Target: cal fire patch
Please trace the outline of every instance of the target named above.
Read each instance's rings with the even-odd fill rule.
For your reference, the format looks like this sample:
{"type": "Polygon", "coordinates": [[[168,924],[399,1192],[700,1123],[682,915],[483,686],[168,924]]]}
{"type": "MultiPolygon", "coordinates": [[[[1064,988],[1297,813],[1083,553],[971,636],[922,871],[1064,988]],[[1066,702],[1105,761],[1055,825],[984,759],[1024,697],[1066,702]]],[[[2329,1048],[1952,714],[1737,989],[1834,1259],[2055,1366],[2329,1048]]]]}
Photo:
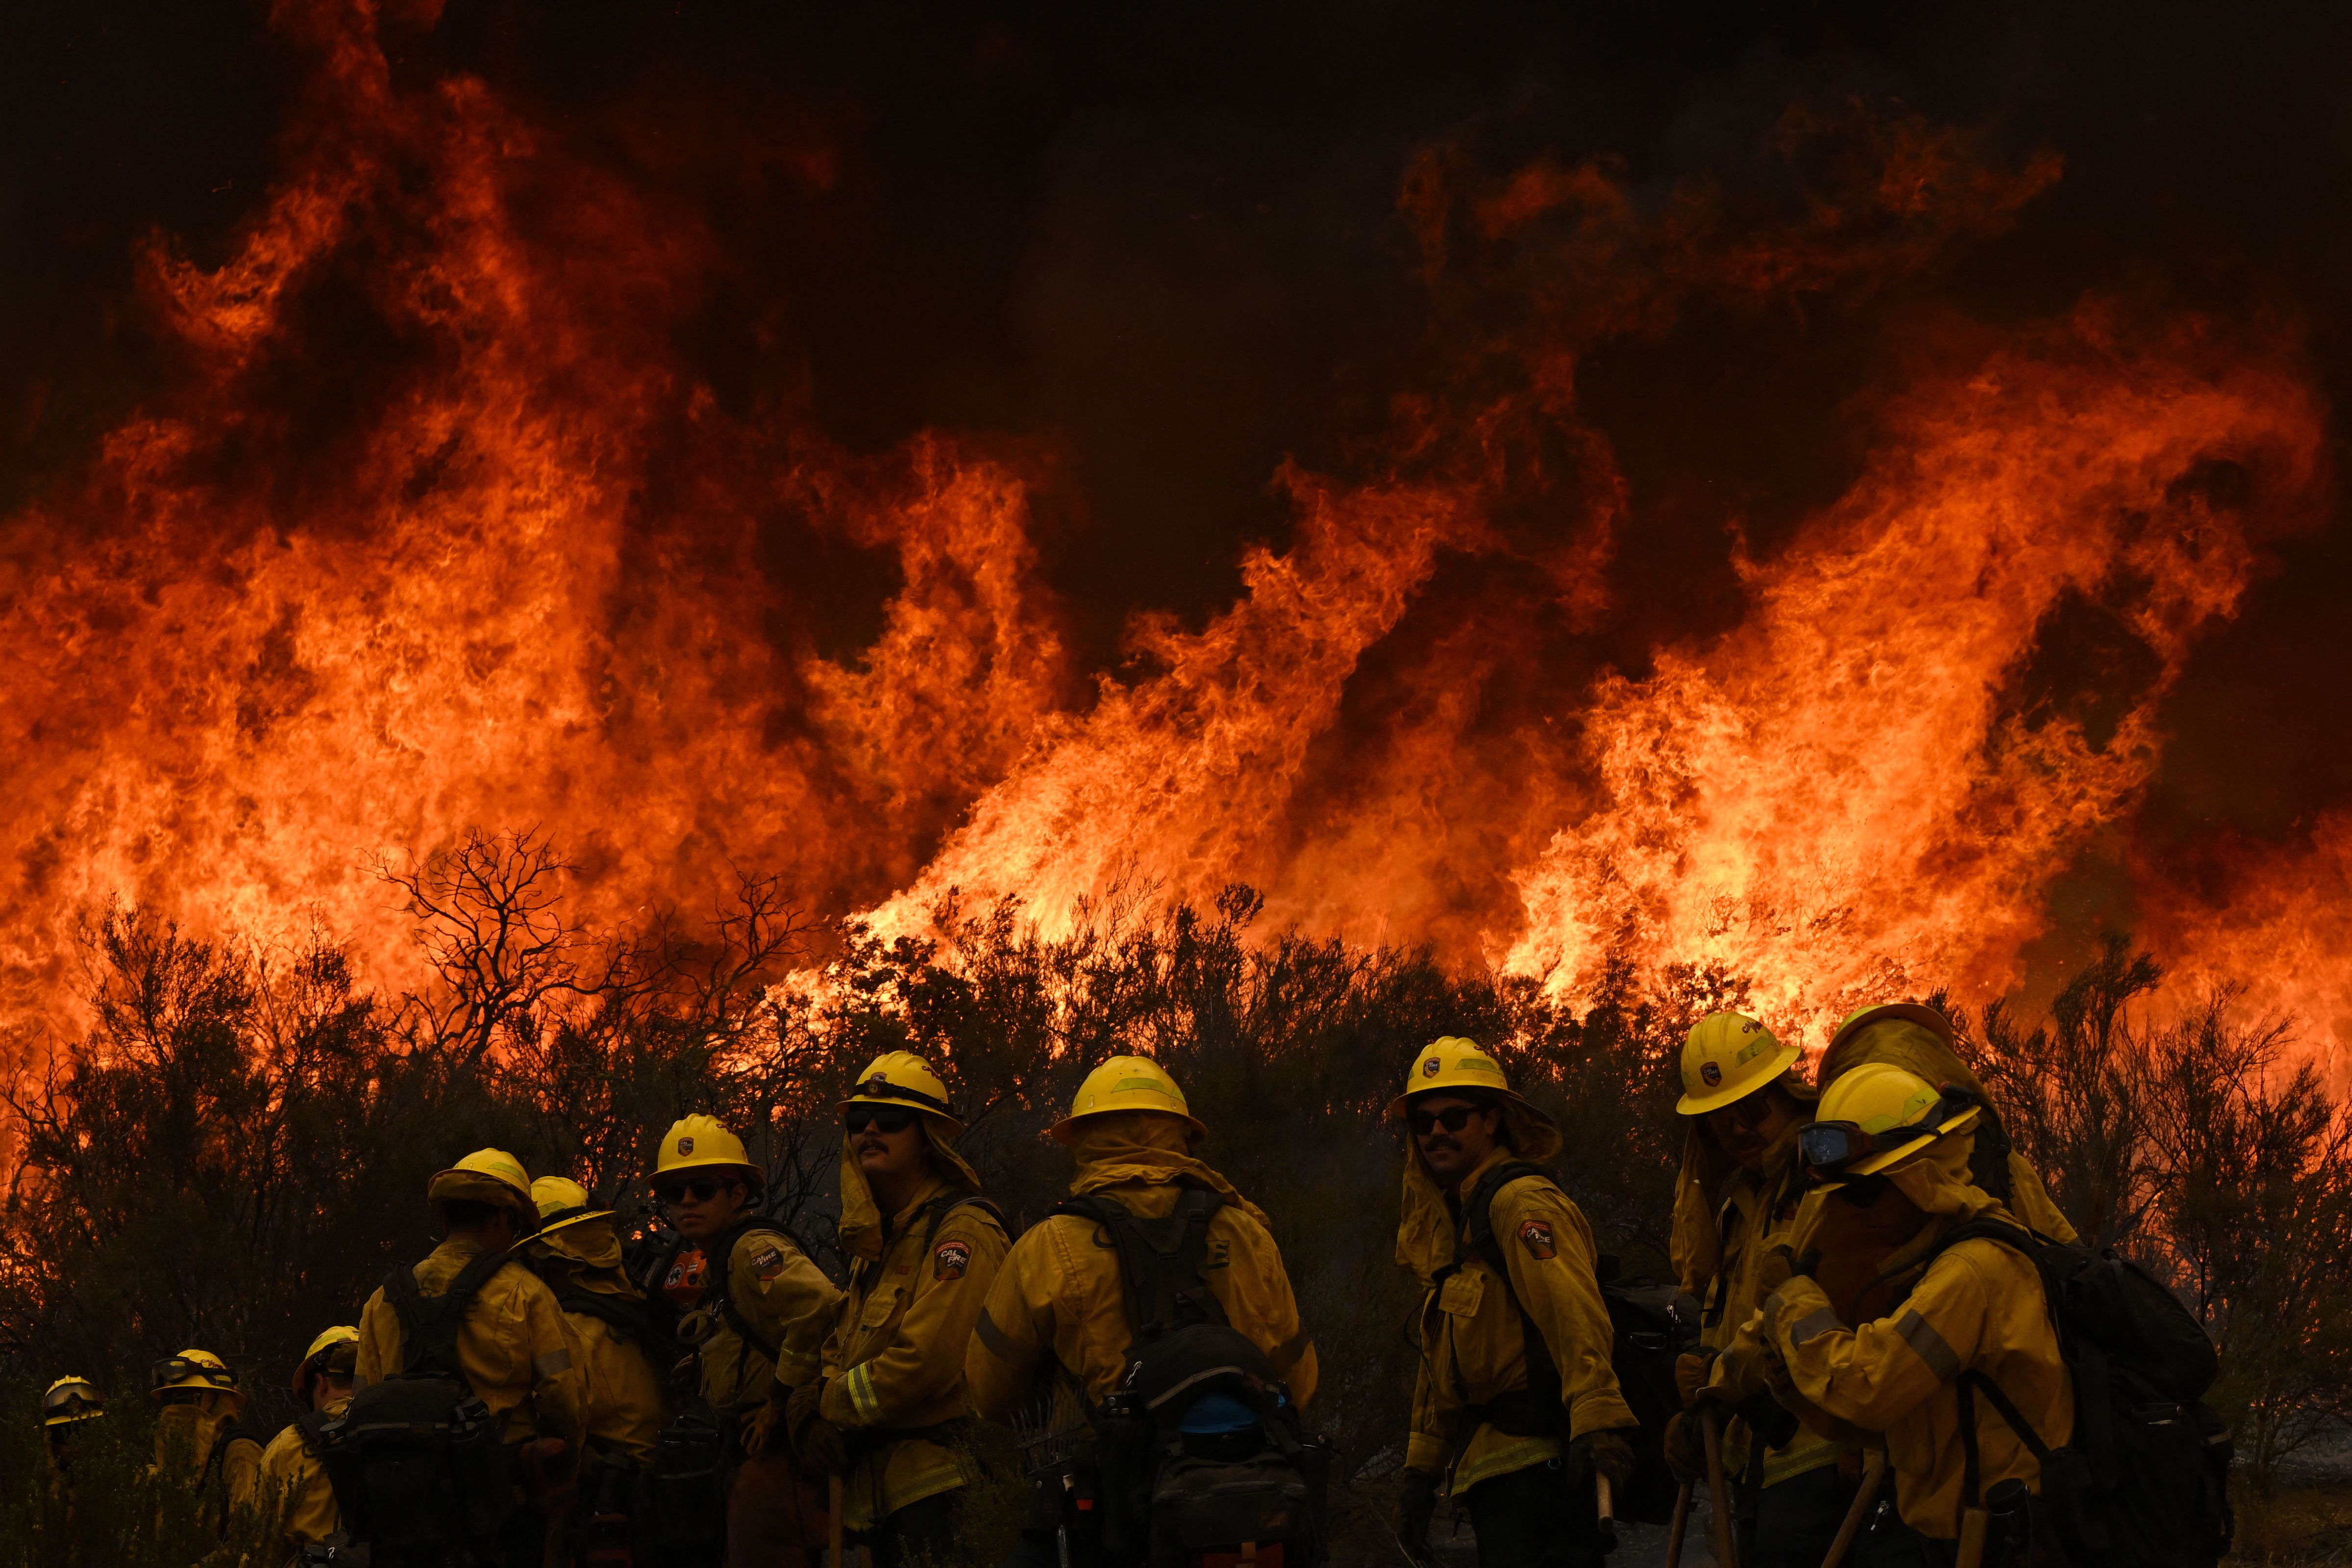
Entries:
{"type": "Polygon", "coordinates": [[[950,1239],[940,1243],[934,1253],[934,1280],[954,1280],[961,1278],[968,1266],[971,1252],[971,1246],[961,1240],[950,1239]]]}
{"type": "Polygon", "coordinates": [[[785,1261],[780,1249],[771,1244],[753,1255],[751,1263],[760,1280],[771,1282],[784,1270],[785,1261]]]}
{"type": "Polygon", "coordinates": [[[1517,1231],[1518,1239],[1535,1259],[1549,1260],[1555,1257],[1555,1244],[1553,1229],[1549,1220],[1530,1218],[1523,1221],[1517,1231]]]}

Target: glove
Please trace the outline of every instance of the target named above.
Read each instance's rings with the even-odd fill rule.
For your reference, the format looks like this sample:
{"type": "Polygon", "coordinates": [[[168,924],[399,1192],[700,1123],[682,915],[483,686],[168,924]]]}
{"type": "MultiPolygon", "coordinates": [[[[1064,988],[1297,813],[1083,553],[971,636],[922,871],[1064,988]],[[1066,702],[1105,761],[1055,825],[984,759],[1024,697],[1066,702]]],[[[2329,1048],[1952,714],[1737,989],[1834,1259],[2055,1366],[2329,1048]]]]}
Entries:
{"type": "Polygon", "coordinates": [[[1586,1464],[1594,1474],[1607,1476],[1613,1490],[1621,1495],[1631,1483],[1636,1462],[1634,1451],[1624,1436],[1613,1429],[1588,1433],[1574,1439],[1570,1446],[1569,1456],[1586,1464]]]}
{"type": "Polygon", "coordinates": [[[766,1450],[774,1434],[784,1419],[784,1403],[772,1396],[743,1419],[742,1450],[751,1458],[760,1458],[766,1450]]]}
{"type": "Polygon", "coordinates": [[[1784,1243],[1773,1248],[1758,1264],[1758,1280],[1766,1294],[1776,1292],[1793,1277],[1811,1277],[1820,1267],[1822,1253],[1816,1246],[1800,1253],[1790,1244],[1784,1243]]]}
{"type": "Polygon", "coordinates": [[[1404,1473],[1404,1485],[1400,1497],[1397,1542],[1409,1559],[1418,1563],[1433,1562],[1427,1541],[1436,1507],[1439,1478],[1436,1472],[1408,1469],[1404,1473]]]}
{"type": "Polygon", "coordinates": [[[1688,1409],[1696,1402],[1699,1391],[1708,1381],[1712,1365],[1713,1353],[1683,1353],[1675,1358],[1674,1373],[1678,1396],[1684,1408],[1688,1409]]]}
{"type": "Polygon", "coordinates": [[[784,1421],[796,1452],[803,1460],[826,1473],[843,1473],[848,1469],[846,1446],[839,1428],[818,1414],[825,1380],[819,1378],[794,1390],[787,1404],[784,1421]]]}
{"type": "Polygon", "coordinates": [[[1700,1416],[1687,1411],[1675,1414],[1670,1420],[1664,1433],[1664,1454],[1678,1482],[1695,1483],[1706,1478],[1706,1467],[1703,1436],[1700,1429],[1700,1416]]]}
{"type": "MultiPolygon", "coordinates": [[[[1798,1433],[1800,1420],[1769,1391],[1752,1396],[1739,1404],[1738,1412],[1752,1435],[1760,1439],[1768,1449],[1784,1448],[1798,1433]]],[[[1786,1376],[1784,1364],[1780,1375],[1786,1376]]]]}

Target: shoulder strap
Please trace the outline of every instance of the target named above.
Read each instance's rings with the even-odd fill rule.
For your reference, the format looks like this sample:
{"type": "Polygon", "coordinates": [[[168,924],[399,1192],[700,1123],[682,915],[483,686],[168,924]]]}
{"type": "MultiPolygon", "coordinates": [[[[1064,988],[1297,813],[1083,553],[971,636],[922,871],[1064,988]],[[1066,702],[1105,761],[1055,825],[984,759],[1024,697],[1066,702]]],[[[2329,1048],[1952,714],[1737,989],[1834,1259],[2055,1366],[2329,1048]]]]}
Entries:
{"type": "Polygon", "coordinates": [[[1186,1188],[1169,1216],[1148,1222],[1106,1194],[1092,1194],[1066,1200],[1053,1211],[1093,1220],[1109,1238],[1109,1244],[1118,1254],[1123,1295],[1134,1346],[1139,1346],[1181,1327],[1202,1322],[1227,1325],[1226,1313],[1203,1278],[1207,1227],[1223,1202],[1219,1194],[1207,1189],[1186,1188]]]}
{"type": "Polygon", "coordinates": [[[303,1447],[315,1458],[322,1454],[322,1436],[324,1428],[335,1418],[323,1410],[311,1409],[299,1412],[295,1416],[294,1425],[299,1431],[303,1447]]]}
{"type": "Polygon", "coordinates": [[[2024,1416],[1990,1377],[1971,1367],[1959,1373],[1955,1380],[1961,1437],[1964,1452],[1963,1502],[1969,1508],[1981,1507],[1979,1445],[1974,1406],[1974,1395],[1979,1388],[2040,1465],[2048,1467],[2053,1453],[2024,1416]]]}
{"type": "Polygon", "coordinates": [[[445,1376],[466,1383],[456,1352],[457,1337],[473,1297],[491,1277],[508,1265],[520,1260],[512,1250],[485,1251],[467,1263],[441,1295],[424,1297],[410,1267],[396,1268],[384,1282],[386,1300],[393,1305],[403,1333],[403,1374],[445,1376]]]}
{"type": "Polygon", "coordinates": [[[987,1213],[994,1221],[999,1229],[1009,1237],[1009,1223],[1001,1207],[987,1197],[975,1194],[963,1193],[943,1196],[926,1206],[929,1215],[923,1247],[925,1252],[929,1249],[946,1218],[956,1209],[966,1207],[976,1207],[987,1213]]]}
{"type": "MultiPolygon", "coordinates": [[[[1495,1168],[1474,1190],[1464,1204],[1464,1221],[1469,1242],[1495,1275],[1521,1318],[1529,1390],[1556,1402],[1560,1384],[1557,1363],[1540,1328],[1512,1285],[1506,1257],[1493,1229],[1491,1212],[1493,1198],[1509,1183],[1530,1176],[1559,1190],[1557,1180],[1548,1169],[1529,1162],[1513,1161],[1495,1168]]],[[[1462,1261],[1457,1243],[1456,1270],[1462,1261]]]]}
{"type": "Polygon", "coordinates": [[[527,1260],[533,1272],[549,1287],[562,1312],[597,1318],[651,1353],[658,1353],[674,1348],[658,1327],[646,1301],[609,1292],[591,1291],[574,1282],[570,1270],[555,1259],[527,1260]]]}

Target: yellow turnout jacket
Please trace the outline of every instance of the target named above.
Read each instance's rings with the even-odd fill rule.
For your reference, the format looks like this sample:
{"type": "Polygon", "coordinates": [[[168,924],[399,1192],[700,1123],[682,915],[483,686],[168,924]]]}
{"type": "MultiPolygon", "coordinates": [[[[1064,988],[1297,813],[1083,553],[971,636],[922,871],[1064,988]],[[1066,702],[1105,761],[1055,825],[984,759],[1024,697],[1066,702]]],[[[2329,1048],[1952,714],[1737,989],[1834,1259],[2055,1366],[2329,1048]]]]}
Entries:
{"type": "MultiPolygon", "coordinates": [[[[1136,1111],[1090,1116],[1079,1124],[1073,1195],[1101,1193],[1147,1218],[1165,1218],[1187,1186],[1217,1191],[1226,1200],[1209,1222],[1204,1275],[1231,1325],[1261,1348],[1302,1408],[1314,1395],[1318,1360],[1265,1218],[1220,1175],[1185,1151],[1182,1124],[1171,1116],[1136,1111]]],[[[1078,1381],[1089,1403],[1099,1403],[1120,1378],[1130,1335],[1116,1250],[1098,1242],[1094,1222],[1067,1215],[1050,1217],[1024,1233],[1010,1250],[989,1291],[965,1364],[971,1397],[979,1414],[993,1420],[1032,1390],[1049,1356],[1078,1381]]]]}
{"type": "MultiPolygon", "coordinates": [[[[518,1258],[486,1280],[468,1306],[457,1335],[457,1360],[470,1388],[501,1423],[502,1441],[513,1446],[541,1436],[562,1437],[577,1448],[583,1433],[583,1403],[573,1341],[551,1291],[518,1258]]],[[[354,1388],[364,1388],[404,1369],[405,1348],[396,1311],[380,1286],[362,1312],[354,1388]]],[[[421,1294],[441,1296],[482,1249],[469,1239],[447,1239],[413,1270],[421,1294]]]]}
{"type": "Polygon", "coordinates": [[[577,1348],[584,1429],[591,1450],[621,1454],[638,1466],[650,1465],[656,1455],[658,1434],[667,1414],[661,1373],[640,1342],[622,1328],[593,1312],[563,1306],[562,1296],[571,1291],[638,1305],[643,1295],[626,1277],[619,1244],[608,1219],[586,1219],[566,1227],[530,1245],[558,1293],[564,1321],[577,1348]]]}
{"type": "MultiPolygon", "coordinates": [[[[1439,1471],[1459,1446],[1447,1488],[1457,1496],[1484,1480],[1559,1458],[1563,1445],[1553,1436],[1512,1436],[1483,1417],[1467,1433],[1460,1429],[1475,1409],[1529,1385],[1522,1304],[1538,1330],[1559,1372],[1569,1438],[1638,1425],[1619,1389],[1612,1362],[1612,1331],[1595,1270],[1595,1245],[1581,1212],[1550,1180],[1531,1176],[1515,1177],[1495,1194],[1488,1211],[1508,1278],[1499,1280],[1471,1243],[1458,1201],[1441,1194],[1417,1150],[1408,1152],[1406,1217],[1399,1253],[1423,1281],[1424,1293],[1417,1326],[1421,1354],[1406,1458],[1412,1469],[1439,1471]],[[1433,1233],[1421,1214],[1432,1197],[1442,1203],[1451,1223],[1433,1233]]],[[[1499,1145],[1462,1184],[1465,1195],[1496,1167],[1521,1156],[1499,1145]]]]}
{"type": "MultiPolygon", "coordinates": [[[[1763,1172],[1753,1176],[1734,1163],[1721,1181],[1713,1225],[1717,1262],[1705,1276],[1685,1279],[1702,1304],[1701,1343],[1717,1353],[1709,1384],[1727,1403],[1737,1404],[1767,1390],[1765,1344],[1754,1335],[1740,1338],[1738,1330],[1755,1317],[1775,1276],[1768,1267],[1779,1247],[1792,1243],[1805,1190],[1796,1152],[1801,1123],[1790,1126],[1767,1152],[1763,1172]]],[[[1763,1454],[1760,1483],[1768,1488],[1840,1460],[1841,1448],[1825,1435],[1802,1424],[1787,1445],[1763,1454]]],[[[1725,1432],[1725,1461],[1735,1477],[1745,1477],[1752,1468],[1751,1436],[1744,1420],[1734,1419],[1725,1432]]],[[[1694,1137],[1706,1138],[1705,1129],[1694,1127],[1694,1137]]]]}
{"type": "Polygon", "coordinates": [[[964,1363],[982,1309],[1011,1243],[992,1212],[974,1203],[949,1209],[931,1231],[931,1206],[961,1196],[959,1187],[935,1176],[880,1231],[878,1256],[858,1258],[822,1358],[826,1383],[819,1414],[846,1433],[855,1460],[845,1489],[844,1521],[848,1529],[865,1531],[907,1505],[966,1484],[973,1478],[957,1445],[930,1437],[888,1434],[940,1426],[970,1415],[964,1363]]]}
{"type": "MultiPolygon", "coordinates": [[[[1963,1503],[1964,1458],[1956,1377],[1970,1368],[1990,1378],[2053,1448],[2071,1440],[2074,1416],[2072,1390],[2037,1271],[2029,1259],[1999,1242],[1969,1239],[1938,1254],[1888,1315],[1848,1327],[1817,1281],[1801,1275],[1786,1281],[1766,1301],[1760,1324],[1801,1398],[1832,1418],[1885,1435],[1901,1515],[1916,1531],[1937,1539],[1956,1539],[1963,1503]]],[[[1927,1253],[1952,1228],[1981,1217],[2015,1222],[1999,1202],[1967,1182],[1969,1134],[1949,1135],[1887,1175],[1931,1218],[1917,1239],[1887,1262],[1889,1271],[1927,1253]]],[[[2040,1466],[1987,1398],[1974,1399],[1983,1492],[2012,1476],[2040,1491],[2040,1466]]]]}
{"type": "Polygon", "coordinates": [[[721,1418],[747,1416],[769,1397],[772,1381],[792,1389],[819,1375],[821,1349],[843,1294],[787,1235],[773,1228],[756,1224],[737,1235],[729,1247],[725,1285],[733,1308],[754,1336],[777,1349],[776,1357],[746,1339],[711,1295],[680,1324],[680,1336],[697,1345],[700,1396],[721,1418]]]}
{"type": "MultiPolygon", "coordinates": [[[[279,1531],[293,1557],[305,1546],[321,1543],[341,1528],[339,1509],[322,1460],[310,1449],[299,1425],[289,1424],[262,1451],[259,1461],[261,1499],[278,1511],[279,1531]]],[[[341,1417],[349,1408],[349,1396],[330,1402],[324,1412],[331,1417],[341,1417]]]]}

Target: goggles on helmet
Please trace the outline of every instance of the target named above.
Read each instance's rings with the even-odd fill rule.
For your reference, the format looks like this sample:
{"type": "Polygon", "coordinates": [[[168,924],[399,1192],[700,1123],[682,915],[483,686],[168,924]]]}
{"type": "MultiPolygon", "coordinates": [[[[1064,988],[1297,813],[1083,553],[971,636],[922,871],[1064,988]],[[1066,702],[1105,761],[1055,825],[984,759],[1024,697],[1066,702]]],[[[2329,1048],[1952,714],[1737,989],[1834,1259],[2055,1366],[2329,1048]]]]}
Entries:
{"type": "Polygon", "coordinates": [[[192,1380],[199,1380],[217,1387],[234,1389],[238,1382],[234,1369],[196,1361],[184,1356],[175,1355],[156,1361],[152,1367],[152,1387],[158,1390],[192,1380]]]}
{"type": "Polygon", "coordinates": [[[1814,1181],[1837,1180],[1842,1170],[1856,1162],[1939,1134],[1945,1123],[1973,1106],[1976,1102],[1962,1090],[1948,1087],[1924,1121],[1909,1125],[1872,1132],[1850,1121],[1814,1121],[1799,1129],[1798,1143],[1801,1160],[1814,1181]]]}
{"type": "Polygon", "coordinates": [[[74,1417],[100,1413],[102,1407],[94,1389],[89,1384],[70,1383],[51,1390],[44,1396],[41,1408],[44,1418],[74,1417]]]}

